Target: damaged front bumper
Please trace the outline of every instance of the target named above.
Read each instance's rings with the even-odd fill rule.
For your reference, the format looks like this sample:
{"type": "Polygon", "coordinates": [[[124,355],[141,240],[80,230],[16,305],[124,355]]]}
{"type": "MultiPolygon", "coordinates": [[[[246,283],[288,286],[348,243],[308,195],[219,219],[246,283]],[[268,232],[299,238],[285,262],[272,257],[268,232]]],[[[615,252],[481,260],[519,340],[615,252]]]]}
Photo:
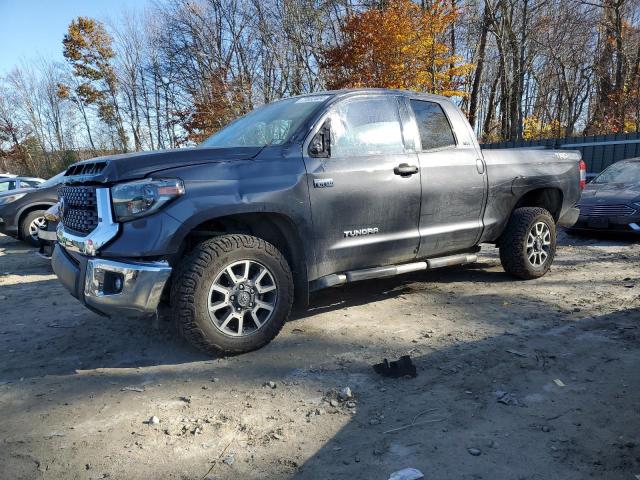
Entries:
{"type": "Polygon", "coordinates": [[[61,220],[58,224],[56,234],[58,243],[54,249],[51,260],[53,269],[61,282],[71,293],[89,308],[103,315],[131,317],[149,316],[156,312],[163,290],[172,270],[167,261],[141,261],[124,258],[105,259],[97,257],[98,251],[115,237],[119,230],[119,226],[112,217],[109,188],[96,188],[97,215],[100,221],[97,227],[90,233],[84,236],[74,234],[66,230],[61,220]]]}
{"type": "Polygon", "coordinates": [[[52,258],[52,268],[60,280],[70,292],[90,309],[107,316],[139,317],[152,315],[156,312],[163,290],[172,270],[167,261],[142,262],[130,260],[109,260],[98,258],[89,258],[76,252],[70,252],[56,244],[52,258]]]}

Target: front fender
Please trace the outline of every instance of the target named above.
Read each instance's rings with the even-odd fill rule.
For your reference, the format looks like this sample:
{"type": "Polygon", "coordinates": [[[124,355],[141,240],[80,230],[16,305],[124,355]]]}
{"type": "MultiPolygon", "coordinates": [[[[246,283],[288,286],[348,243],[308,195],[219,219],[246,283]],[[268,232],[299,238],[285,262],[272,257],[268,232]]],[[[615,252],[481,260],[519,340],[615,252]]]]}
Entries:
{"type": "Polygon", "coordinates": [[[162,177],[183,179],[186,194],[177,199],[154,215],[136,220],[122,223],[120,235],[100,252],[103,256],[118,257],[152,257],[173,255],[179,252],[186,237],[200,225],[214,219],[231,215],[251,213],[276,213],[289,218],[299,231],[302,238],[311,238],[311,216],[305,170],[300,156],[284,155],[281,150],[275,150],[272,155],[266,155],[260,159],[185,167],[162,171],[162,177]]]}

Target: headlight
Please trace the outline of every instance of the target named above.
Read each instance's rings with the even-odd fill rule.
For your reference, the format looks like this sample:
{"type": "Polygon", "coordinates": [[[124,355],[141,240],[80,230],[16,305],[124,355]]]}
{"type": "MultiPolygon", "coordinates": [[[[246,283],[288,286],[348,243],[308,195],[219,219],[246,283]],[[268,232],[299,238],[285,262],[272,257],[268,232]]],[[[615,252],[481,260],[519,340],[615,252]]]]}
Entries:
{"type": "Polygon", "coordinates": [[[637,202],[633,204],[636,205],[634,206],[640,207],[640,202],[637,202]]]}
{"type": "Polygon", "coordinates": [[[116,185],[111,188],[112,203],[115,215],[117,221],[124,221],[152,214],[169,201],[185,193],[183,182],[178,179],[163,179],[159,180],[145,179],[116,185]]]}
{"type": "Polygon", "coordinates": [[[11,203],[18,200],[26,195],[26,191],[25,193],[18,193],[11,195],[0,197],[0,205],[3,205],[11,203]]]}

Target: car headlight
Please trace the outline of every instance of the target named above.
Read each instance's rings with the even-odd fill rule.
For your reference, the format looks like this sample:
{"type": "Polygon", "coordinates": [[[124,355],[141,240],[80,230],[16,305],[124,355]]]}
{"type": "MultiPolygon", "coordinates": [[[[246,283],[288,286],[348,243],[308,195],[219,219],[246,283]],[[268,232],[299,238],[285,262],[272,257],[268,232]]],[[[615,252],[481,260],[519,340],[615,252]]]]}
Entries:
{"type": "Polygon", "coordinates": [[[176,179],[145,179],[142,180],[119,184],[111,187],[112,204],[114,209],[115,216],[117,221],[125,221],[145,216],[153,213],[171,200],[184,194],[185,190],[182,180],[176,179]]]}
{"type": "Polygon", "coordinates": [[[640,202],[636,202],[635,204],[634,202],[634,206],[640,207],[640,202]]]}
{"type": "Polygon", "coordinates": [[[25,193],[18,193],[11,195],[0,197],[0,205],[3,205],[11,203],[16,201],[20,199],[26,195],[26,191],[25,193]]]}

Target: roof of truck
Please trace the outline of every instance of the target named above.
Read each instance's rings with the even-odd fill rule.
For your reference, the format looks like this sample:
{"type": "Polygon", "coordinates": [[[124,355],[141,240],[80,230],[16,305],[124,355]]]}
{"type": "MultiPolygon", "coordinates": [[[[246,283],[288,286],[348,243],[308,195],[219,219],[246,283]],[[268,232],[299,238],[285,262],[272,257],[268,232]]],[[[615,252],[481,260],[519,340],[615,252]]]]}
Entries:
{"type": "MultiPolygon", "coordinates": [[[[448,97],[427,93],[408,90],[377,88],[360,88],[356,89],[346,89],[322,91],[294,96],[297,97],[302,97],[320,95],[345,96],[361,93],[370,93],[385,94],[407,96],[417,96],[427,98],[442,100],[450,100],[448,97]]],[[[295,98],[293,97],[287,97],[290,98],[295,98]]]]}

